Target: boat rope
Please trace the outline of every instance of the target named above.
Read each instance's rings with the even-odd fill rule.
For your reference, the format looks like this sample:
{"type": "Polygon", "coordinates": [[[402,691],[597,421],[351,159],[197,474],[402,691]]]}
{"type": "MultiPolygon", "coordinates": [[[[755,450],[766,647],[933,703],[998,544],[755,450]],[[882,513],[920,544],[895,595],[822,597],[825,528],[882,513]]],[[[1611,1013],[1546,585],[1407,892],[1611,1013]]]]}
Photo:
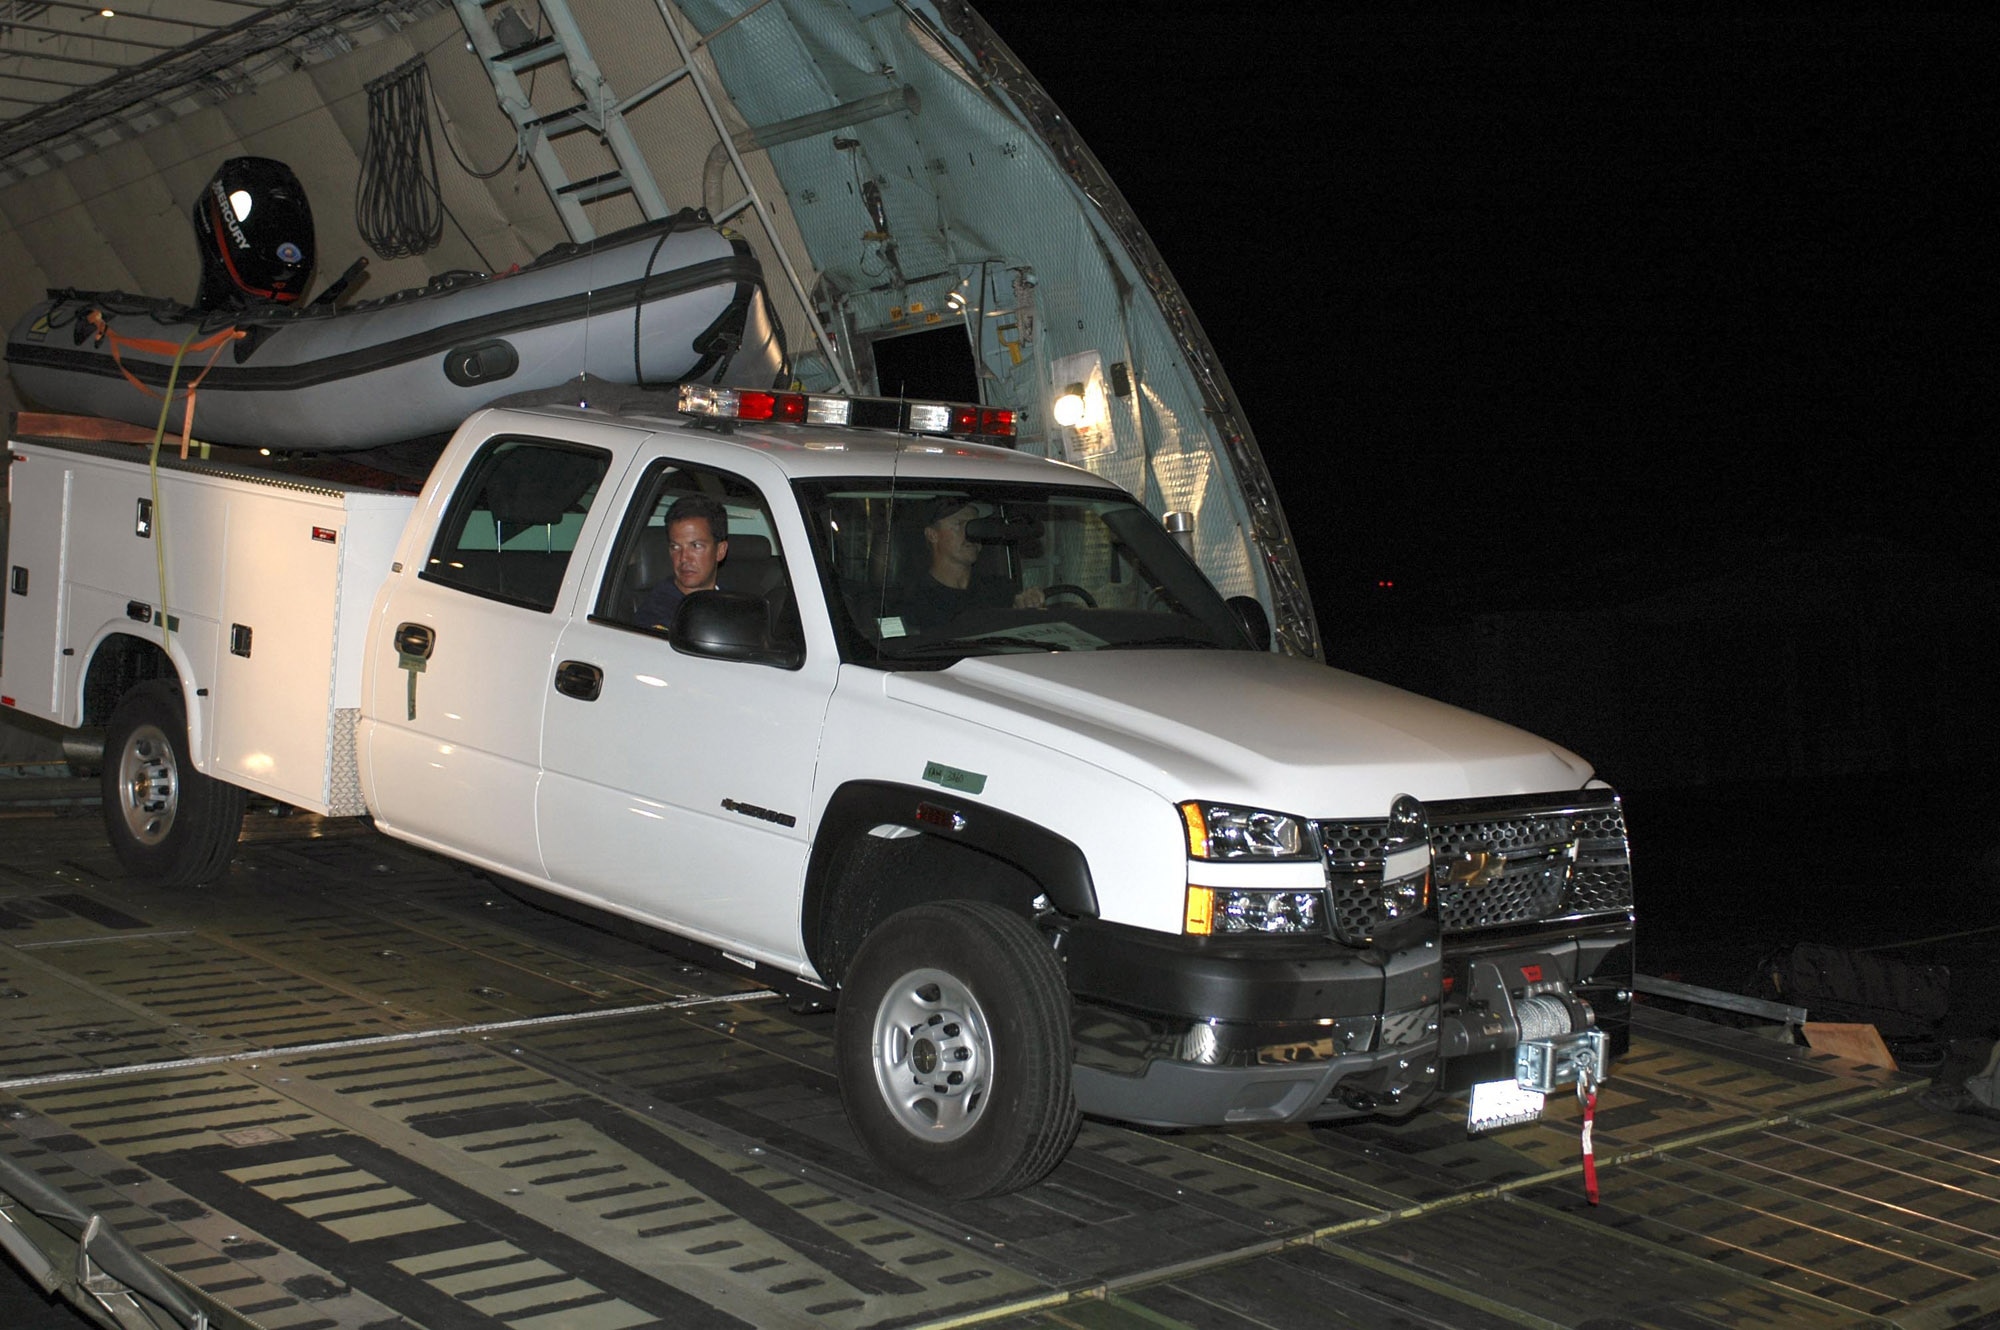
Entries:
{"type": "MultiPolygon", "coordinates": [[[[171,651],[170,637],[175,621],[169,613],[168,585],[164,547],[163,510],[160,496],[158,462],[172,404],[174,386],[188,349],[199,329],[192,329],[176,348],[161,400],[160,411],[148,457],[148,475],[151,499],[151,537],[156,556],[159,595],[156,619],[161,638],[161,645],[171,651]]],[[[103,332],[109,334],[98,311],[91,311],[103,332]]],[[[125,372],[114,342],[113,355],[121,370],[125,372]]],[[[192,394],[190,390],[188,422],[191,428],[192,394]]],[[[185,459],[186,443],[184,438],[182,455],[185,459]]]]}
{"type": "Polygon", "coordinates": [[[151,535],[155,551],[159,590],[157,620],[164,646],[175,622],[168,613],[168,592],[162,507],[158,479],[159,454],[165,439],[177,381],[188,353],[207,350],[209,360],[187,385],[179,456],[185,461],[189,451],[197,389],[214,364],[222,348],[247,335],[232,325],[197,341],[198,326],[179,342],[158,339],[126,337],[113,331],[101,310],[93,308],[83,316],[96,333],[95,340],[106,345],[121,375],[143,393],[160,397],[161,404],[148,461],[151,502],[151,535]],[[125,350],[172,357],[163,391],[157,391],[139,379],[125,364],[121,353],[125,350]]]}
{"type": "Polygon", "coordinates": [[[184,359],[190,353],[208,352],[208,360],[201,370],[187,385],[179,454],[184,461],[188,454],[198,387],[213,367],[223,347],[248,336],[244,330],[230,326],[199,340],[194,340],[196,329],[180,342],[161,339],[127,337],[114,331],[100,309],[92,308],[83,317],[96,330],[94,340],[108,347],[114,363],[124,378],[144,394],[163,397],[155,450],[165,433],[167,414],[175,389],[175,382],[184,359]],[[137,377],[123,362],[123,350],[173,358],[165,391],[160,393],[137,377]]]}

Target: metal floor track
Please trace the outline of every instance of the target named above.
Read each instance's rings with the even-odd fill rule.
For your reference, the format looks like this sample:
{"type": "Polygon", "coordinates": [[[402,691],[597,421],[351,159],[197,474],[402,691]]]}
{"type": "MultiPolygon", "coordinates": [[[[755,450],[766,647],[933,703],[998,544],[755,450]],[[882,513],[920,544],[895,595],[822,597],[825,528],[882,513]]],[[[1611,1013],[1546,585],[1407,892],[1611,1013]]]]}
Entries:
{"type": "Polygon", "coordinates": [[[379,837],[359,823],[253,814],[227,880],[198,890],[154,892],[121,879],[93,811],[0,805],[0,1153],[96,1213],[193,1295],[270,1329],[961,1326],[1232,1330],[1279,1326],[2000,1326],[2000,1123],[1927,1111],[1910,1079],[1641,1007],[1633,1051],[1603,1090],[1595,1129],[1603,1203],[1587,1205],[1579,1176],[1576,1103],[1554,1101],[1544,1122],[1468,1139],[1460,1101],[1396,1124],[1162,1134],[1087,1122],[1072,1156],[1042,1185],[996,1201],[902,1194],[861,1155],[846,1126],[831,1072],[829,1016],[800,1017],[747,983],[526,906],[471,871],[379,837]]]}

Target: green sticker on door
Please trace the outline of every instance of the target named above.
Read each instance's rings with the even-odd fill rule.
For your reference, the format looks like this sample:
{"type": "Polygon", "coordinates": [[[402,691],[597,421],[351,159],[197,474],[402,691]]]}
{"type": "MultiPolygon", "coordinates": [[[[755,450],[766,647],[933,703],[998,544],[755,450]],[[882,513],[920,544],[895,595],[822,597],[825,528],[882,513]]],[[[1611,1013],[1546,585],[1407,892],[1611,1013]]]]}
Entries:
{"type": "Polygon", "coordinates": [[[987,778],[984,774],[966,771],[932,761],[926,764],[922,776],[923,780],[952,790],[975,795],[982,793],[987,778]]]}

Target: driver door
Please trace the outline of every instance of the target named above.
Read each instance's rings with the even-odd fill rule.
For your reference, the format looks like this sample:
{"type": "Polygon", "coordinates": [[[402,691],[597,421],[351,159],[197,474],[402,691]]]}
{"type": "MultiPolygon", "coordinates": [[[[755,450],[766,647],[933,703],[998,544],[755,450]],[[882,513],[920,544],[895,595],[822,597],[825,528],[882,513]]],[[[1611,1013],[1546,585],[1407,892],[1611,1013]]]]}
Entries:
{"type": "Polygon", "coordinates": [[[799,913],[817,745],[837,666],[831,650],[803,650],[796,668],[703,657],[676,650],[667,632],[640,623],[637,608],[651,576],[669,575],[654,555],[666,511],[677,497],[705,493],[728,511],[730,551],[717,578],[722,589],[762,596],[782,635],[801,635],[791,595],[795,576],[817,585],[800,536],[794,561],[760,489],[740,476],[671,459],[652,462],[636,488],[601,578],[592,613],[571,619],[556,648],[557,687],[549,694],[542,735],[544,769],[535,815],[549,876],[564,889],[730,952],[793,969],[803,965],[799,913]],[[561,687],[564,670],[584,686],[561,687]]]}

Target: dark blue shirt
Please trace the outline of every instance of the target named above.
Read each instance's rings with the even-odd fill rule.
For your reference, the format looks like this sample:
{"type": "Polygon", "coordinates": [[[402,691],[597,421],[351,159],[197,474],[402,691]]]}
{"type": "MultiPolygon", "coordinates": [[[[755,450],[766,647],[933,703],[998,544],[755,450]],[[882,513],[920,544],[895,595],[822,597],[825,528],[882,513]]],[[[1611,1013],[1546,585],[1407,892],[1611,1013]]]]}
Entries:
{"type": "Polygon", "coordinates": [[[995,578],[975,579],[967,589],[949,587],[926,574],[904,589],[897,601],[897,612],[911,631],[926,632],[944,629],[965,612],[977,608],[1003,608],[1013,605],[1014,590],[1006,580],[995,578]]]}
{"type": "Polygon", "coordinates": [[[675,613],[686,596],[670,576],[662,579],[649,590],[640,607],[638,618],[641,625],[665,631],[671,627],[675,613]]]}

